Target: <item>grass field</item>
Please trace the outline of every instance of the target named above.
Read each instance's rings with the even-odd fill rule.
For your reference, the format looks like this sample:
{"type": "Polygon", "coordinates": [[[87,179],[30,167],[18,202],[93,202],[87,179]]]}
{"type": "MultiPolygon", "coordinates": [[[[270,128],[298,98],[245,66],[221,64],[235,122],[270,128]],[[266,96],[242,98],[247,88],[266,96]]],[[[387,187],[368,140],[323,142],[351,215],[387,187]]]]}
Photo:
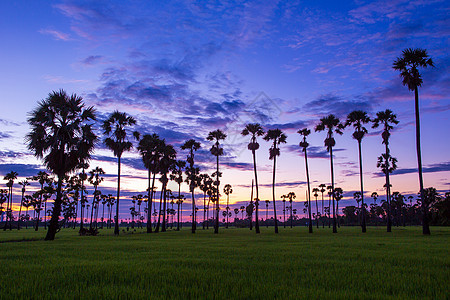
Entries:
{"type": "Polygon", "coordinates": [[[247,229],[221,229],[219,235],[199,229],[193,236],[187,228],[180,232],[172,231],[157,234],[127,233],[115,238],[110,231],[102,231],[99,237],[80,237],[72,229],[66,229],[57,234],[57,240],[50,242],[29,239],[43,239],[44,230],[0,231],[0,260],[1,264],[0,299],[23,298],[76,299],[151,299],[297,299],[301,298],[322,299],[449,299],[450,257],[450,228],[431,228],[432,236],[423,236],[420,228],[393,228],[392,234],[387,234],[384,228],[368,228],[368,232],[364,235],[356,228],[340,228],[338,234],[332,234],[329,228],[315,230],[314,234],[308,234],[306,228],[281,229],[279,235],[275,235],[272,228],[262,228],[262,233],[258,236],[247,229]]]}

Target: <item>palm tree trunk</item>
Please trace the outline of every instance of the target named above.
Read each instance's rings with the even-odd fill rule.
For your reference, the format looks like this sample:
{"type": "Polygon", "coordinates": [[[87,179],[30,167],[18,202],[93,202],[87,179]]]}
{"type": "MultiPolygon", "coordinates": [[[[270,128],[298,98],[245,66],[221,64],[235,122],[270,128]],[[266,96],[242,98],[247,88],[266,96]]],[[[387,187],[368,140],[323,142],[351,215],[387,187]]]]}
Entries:
{"type": "Polygon", "coordinates": [[[416,146],[418,166],[419,179],[420,193],[422,201],[422,218],[423,234],[428,235],[432,232],[430,232],[428,217],[428,210],[424,200],[424,189],[422,169],[421,149],[420,140],[420,127],[419,106],[419,102],[418,87],[415,87],[415,109],[416,131],[416,146]]]}
{"type": "Polygon", "coordinates": [[[119,207],[120,189],[120,184],[121,166],[121,156],[118,156],[118,173],[117,190],[116,207],[115,226],[114,233],[115,235],[119,235],[119,207]]]}
{"type": "Polygon", "coordinates": [[[390,179],[388,167],[388,160],[390,156],[390,152],[389,150],[388,143],[386,143],[386,188],[387,212],[387,232],[392,232],[391,212],[390,190],[390,179]]]}
{"type": "MultiPolygon", "coordinates": [[[[58,224],[61,211],[62,201],[62,184],[64,176],[63,174],[59,174],[58,176],[57,193],[56,198],[54,202],[52,213],[52,215],[48,229],[45,239],[46,240],[54,240],[56,233],[58,230],[59,224],[58,224]]],[[[63,158],[63,162],[64,164],[64,160],[63,158]]]]}
{"type": "Polygon", "coordinates": [[[95,186],[94,191],[93,199],[92,204],[91,214],[89,227],[92,231],[93,225],[93,220],[94,212],[96,197],[97,186],[95,186]]]}
{"type": "MultiPolygon", "coordinates": [[[[191,189],[192,208],[192,217],[191,232],[194,234],[196,231],[195,211],[195,204],[194,191],[195,190],[191,189]]],[[[191,178],[191,185],[193,184],[191,178]]]]}
{"type": "Polygon", "coordinates": [[[218,234],[219,230],[219,208],[220,210],[219,201],[219,161],[219,155],[217,155],[216,158],[216,171],[217,183],[216,181],[217,188],[216,195],[217,193],[216,204],[216,216],[215,225],[215,229],[214,233],[217,234],[218,234]]]}
{"type": "Polygon", "coordinates": [[[148,195],[149,195],[148,205],[149,209],[147,211],[147,233],[152,233],[152,224],[151,215],[152,217],[151,211],[152,213],[153,192],[155,184],[155,181],[156,173],[153,174],[153,176],[151,188],[150,187],[150,169],[149,172],[149,190],[148,195]]]}
{"type": "MultiPolygon", "coordinates": [[[[276,211],[275,191],[275,183],[276,165],[276,155],[274,155],[273,175],[272,190],[273,201],[274,211],[275,230],[275,233],[278,234],[278,227],[276,211]]],[[[274,148],[275,150],[275,145],[274,148]]]]}
{"type": "MultiPolygon", "coordinates": [[[[85,170],[83,167],[82,172],[81,189],[80,193],[81,195],[81,203],[85,203],[83,201],[84,186],[85,170]]],[[[83,222],[84,224],[83,215],[83,204],[81,206],[81,212],[80,229],[80,233],[83,228],[83,222]]]]}
{"type": "Polygon", "coordinates": [[[317,199],[317,196],[315,196],[316,208],[316,227],[319,228],[319,207],[317,199]]]}
{"type": "Polygon", "coordinates": [[[253,160],[254,167],[255,183],[256,192],[255,211],[255,231],[258,235],[260,233],[259,222],[259,194],[258,183],[256,159],[256,151],[254,150],[252,150],[253,160]]]}
{"type": "Polygon", "coordinates": [[[332,190],[333,191],[332,195],[333,215],[333,233],[337,233],[336,219],[335,208],[335,204],[334,185],[334,175],[333,160],[332,147],[330,147],[330,156],[331,172],[332,190]]]}
{"type": "MultiPolygon", "coordinates": [[[[229,224],[228,225],[229,221],[228,215],[229,205],[229,195],[227,195],[227,204],[226,211],[227,215],[226,222],[226,228],[228,228],[229,224]]],[[[253,193],[253,190],[252,191],[253,193]]]]}
{"type": "Polygon", "coordinates": [[[161,218],[162,205],[163,197],[163,193],[165,193],[164,186],[163,184],[160,194],[159,211],[158,215],[157,224],[155,229],[155,233],[158,233],[161,223],[160,217],[161,218]]]}
{"type": "Polygon", "coordinates": [[[204,192],[203,203],[204,203],[203,210],[203,214],[204,212],[203,217],[202,228],[204,231],[206,224],[205,225],[206,219],[206,192],[204,192]]]}
{"type": "Polygon", "coordinates": [[[307,156],[307,151],[305,147],[305,165],[306,169],[307,185],[308,192],[307,197],[308,205],[309,219],[309,223],[308,225],[309,229],[309,233],[313,233],[312,219],[311,210],[310,188],[310,183],[309,172],[307,156]]]}
{"type": "Polygon", "coordinates": [[[363,179],[363,175],[362,168],[363,170],[362,163],[362,153],[361,140],[358,140],[359,159],[360,179],[361,195],[362,219],[362,232],[365,233],[366,231],[366,220],[364,204],[364,198],[363,179]]]}
{"type": "Polygon", "coordinates": [[[163,188],[164,192],[163,197],[163,213],[162,224],[162,228],[161,232],[166,232],[166,209],[166,203],[167,197],[166,193],[167,181],[166,179],[163,185],[164,186],[163,188]]]}
{"type": "Polygon", "coordinates": [[[18,218],[17,229],[20,230],[20,215],[21,217],[22,206],[24,198],[24,192],[23,190],[22,194],[20,206],[18,218]]]}
{"type": "Polygon", "coordinates": [[[286,219],[285,217],[286,207],[285,205],[286,201],[283,201],[283,227],[286,228],[286,219]]]}

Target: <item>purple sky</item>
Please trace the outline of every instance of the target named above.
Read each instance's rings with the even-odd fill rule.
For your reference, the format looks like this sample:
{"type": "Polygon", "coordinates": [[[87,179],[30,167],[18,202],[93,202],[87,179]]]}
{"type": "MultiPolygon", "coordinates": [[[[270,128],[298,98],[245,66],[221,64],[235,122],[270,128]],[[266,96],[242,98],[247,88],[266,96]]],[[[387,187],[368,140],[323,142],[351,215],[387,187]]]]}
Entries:
{"type": "MultiPolygon", "coordinates": [[[[305,187],[304,163],[298,147],[300,139],[296,131],[306,126],[312,128],[322,116],[332,113],[343,119],[351,110],[362,109],[372,115],[389,107],[401,122],[392,134],[391,153],[398,158],[398,169],[392,179],[394,190],[414,195],[418,190],[416,167],[413,94],[402,85],[398,73],[392,69],[392,62],[408,47],[426,48],[437,66],[423,71],[424,84],[420,91],[422,130],[422,144],[425,186],[433,186],[442,191],[449,191],[450,162],[448,130],[450,126],[449,113],[449,5],[447,1],[363,1],[283,1],[240,2],[224,1],[213,3],[178,1],[0,1],[0,34],[2,38],[1,56],[0,99],[3,108],[0,112],[0,176],[14,169],[21,176],[32,176],[41,165],[26,149],[23,139],[29,128],[26,122],[27,114],[50,92],[61,88],[82,96],[89,105],[95,105],[102,119],[115,109],[127,112],[138,119],[137,129],[143,133],[157,133],[176,146],[192,136],[204,146],[197,157],[203,172],[212,172],[212,158],[208,151],[211,145],[205,138],[208,132],[219,128],[229,135],[225,143],[225,156],[221,158],[224,176],[221,182],[233,184],[232,201],[248,201],[252,176],[251,156],[246,147],[247,140],[238,134],[247,122],[259,122],[266,128],[281,128],[288,136],[288,143],[282,146],[277,170],[278,196],[294,190],[299,201],[304,201],[305,187]]],[[[336,140],[336,182],[350,195],[359,188],[357,145],[349,129],[336,140]]],[[[365,185],[368,197],[374,191],[383,194],[383,180],[376,167],[376,159],[383,150],[379,133],[369,129],[370,134],[363,140],[365,185]]],[[[311,151],[311,178],[314,186],[330,182],[328,157],[323,145],[324,133],[312,133],[310,137],[311,151]]],[[[146,188],[145,172],[136,152],[130,152],[124,162],[124,195],[142,193],[146,188]]],[[[267,143],[261,140],[258,155],[262,199],[270,199],[271,167],[267,143]]],[[[112,153],[100,145],[90,166],[102,166],[111,176],[117,171],[112,153]]],[[[116,177],[108,176],[104,184],[105,190],[113,192],[116,177]]],[[[343,200],[343,205],[354,202],[348,197],[343,200]]],[[[179,158],[185,158],[186,153],[179,151],[179,158]]]]}

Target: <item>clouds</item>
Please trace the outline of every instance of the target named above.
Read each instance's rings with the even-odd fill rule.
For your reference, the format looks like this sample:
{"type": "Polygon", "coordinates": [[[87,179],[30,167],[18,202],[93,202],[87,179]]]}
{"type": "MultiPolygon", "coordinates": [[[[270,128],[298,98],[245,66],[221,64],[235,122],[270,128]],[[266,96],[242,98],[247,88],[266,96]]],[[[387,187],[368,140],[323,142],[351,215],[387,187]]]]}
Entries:
{"type": "MultiPolygon", "coordinates": [[[[444,172],[450,171],[450,162],[443,162],[441,163],[433,164],[426,166],[425,165],[422,169],[423,173],[427,173],[444,172]]],[[[416,173],[418,172],[417,168],[398,168],[391,174],[394,175],[400,175],[407,174],[416,173]]],[[[377,173],[373,173],[374,177],[384,177],[385,175],[381,172],[375,172],[377,173]]]]}
{"type": "Polygon", "coordinates": [[[61,32],[56,30],[48,29],[42,29],[38,31],[40,32],[38,33],[49,35],[53,37],[54,39],[64,41],[70,41],[71,39],[70,35],[66,33],[61,32]]]}
{"type": "Polygon", "coordinates": [[[320,96],[317,98],[304,105],[303,109],[318,116],[325,116],[329,114],[334,114],[340,118],[344,118],[352,111],[357,110],[361,110],[371,112],[376,102],[374,99],[360,99],[356,98],[350,99],[345,99],[340,96],[333,94],[326,94],[320,96]]]}

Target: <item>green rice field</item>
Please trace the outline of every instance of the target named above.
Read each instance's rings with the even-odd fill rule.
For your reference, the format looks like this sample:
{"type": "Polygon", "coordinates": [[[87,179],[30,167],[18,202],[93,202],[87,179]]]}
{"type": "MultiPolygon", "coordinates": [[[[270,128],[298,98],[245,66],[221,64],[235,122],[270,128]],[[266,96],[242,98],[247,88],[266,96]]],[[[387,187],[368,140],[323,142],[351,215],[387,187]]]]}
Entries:
{"type": "Polygon", "coordinates": [[[359,227],[341,227],[336,235],[329,228],[315,230],[313,234],[309,234],[306,228],[280,228],[280,233],[275,235],[272,228],[263,227],[260,236],[248,229],[222,228],[217,236],[211,230],[198,229],[194,236],[186,227],[180,232],[170,231],[163,233],[145,234],[142,229],[122,233],[117,238],[108,230],[100,231],[100,236],[77,236],[77,230],[65,229],[58,233],[55,241],[43,241],[45,232],[42,228],[37,232],[31,229],[0,231],[0,264],[1,268],[0,299],[276,299],[450,299],[450,228],[432,227],[432,236],[422,236],[420,227],[394,228],[392,233],[386,233],[384,227],[374,228],[369,227],[367,234],[362,234],[359,227]]]}

